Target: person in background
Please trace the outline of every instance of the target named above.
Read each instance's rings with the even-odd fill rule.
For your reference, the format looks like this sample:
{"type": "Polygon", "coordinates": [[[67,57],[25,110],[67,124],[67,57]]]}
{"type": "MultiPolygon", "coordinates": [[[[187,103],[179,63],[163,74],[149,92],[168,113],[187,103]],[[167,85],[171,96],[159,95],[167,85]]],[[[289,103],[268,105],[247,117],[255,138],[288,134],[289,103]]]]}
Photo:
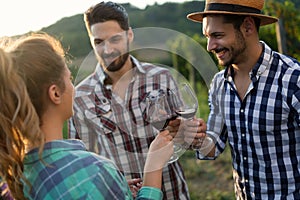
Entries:
{"type": "MultiPolygon", "coordinates": [[[[69,122],[69,133],[71,138],[80,138],[87,145],[88,149],[112,160],[125,175],[128,180],[136,180],[137,182],[143,179],[143,168],[147,151],[150,144],[155,137],[157,131],[147,123],[145,100],[148,95],[157,93],[161,90],[173,89],[176,85],[169,71],[165,69],[149,63],[140,62],[129,53],[129,46],[132,42],[134,38],[134,34],[129,24],[128,14],[123,6],[112,2],[101,2],[89,8],[84,15],[84,19],[89,38],[98,62],[95,71],[76,86],[76,94],[74,104],[74,115],[69,122]]],[[[166,165],[163,170],[163,181],[162,190],[164,199],[180,199],[182,200],[190,198],[187,185],[183,171],[178,161],[166,165]]],[[[173,126],[178,126],[178,121],[175,120],[169,124],[173,126]]],[[[134,185],[131,187],[139,188],[134,185]]]]}
{"type": "Polygon", "coordinates": [[[272,50],[267,44],[259,39],[259,27],[277,22],[277,18],[265,15],[261,13],[264,4],[264,0],[206,0],[205,11],[192,13],[187,16],[190,20],[202,23],[203,34],[207,39],[207,50],[215,54],[219,63],[226,68],[216,74],[210,87],[209,98],[210,112],[207,123],[207,133],[216,139],[215,150],[205,157],[199,150],[197,155],[199,159],[213,159],[223,152],[227,141],[231,150],[235,193],[237,199],[300,199],[300,88],[300,63],[295,59],[272,50]]]}
{"type": "MultiPolygon", "coordinates": [[[[74,88],[71,74],[66,64],[66,59],[64,51],[58,40],[46,34],[32,34],[7,45],[4,50],[0,48],[0,101],[2,105],[0,109],[0,154],[1,178],[7,183],[14,198],[19,200],[28,199],[133,199],[127,180],[111,161],[94,153],[87,151],[83,143],[79,140],[64,140],[62,132],[64,122],[73,115],[73,108],[74,88]]],[[[161,183],[162,177],[162,168],[169,159],[173,152],[172,137],[167,130],[159,133],[150,146],[145,168],[143,187],[138,191],[136,199],[162,199],[161,183]]]]}

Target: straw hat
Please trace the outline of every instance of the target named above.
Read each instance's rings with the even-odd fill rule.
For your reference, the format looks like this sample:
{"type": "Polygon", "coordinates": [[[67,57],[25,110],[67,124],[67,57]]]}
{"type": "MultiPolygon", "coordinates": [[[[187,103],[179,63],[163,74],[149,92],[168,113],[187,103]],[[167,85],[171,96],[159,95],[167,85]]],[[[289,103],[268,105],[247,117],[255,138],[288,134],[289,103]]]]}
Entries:
{"type": "Polygon", "coordinates": [[[261,11],[262,11],[264,4],[264,0],[206,0],[205,10],[202,12],[197,12],[188,14],[187,17],[189,19],[196,22],[202,22],[203,20],[203,15],[206,14],[227,14],[242,15],[253,16],[258,18],[261,19],[261,26],[274,23],[278,20],[277,18],[265,15],[263,15],[261,11]]]}

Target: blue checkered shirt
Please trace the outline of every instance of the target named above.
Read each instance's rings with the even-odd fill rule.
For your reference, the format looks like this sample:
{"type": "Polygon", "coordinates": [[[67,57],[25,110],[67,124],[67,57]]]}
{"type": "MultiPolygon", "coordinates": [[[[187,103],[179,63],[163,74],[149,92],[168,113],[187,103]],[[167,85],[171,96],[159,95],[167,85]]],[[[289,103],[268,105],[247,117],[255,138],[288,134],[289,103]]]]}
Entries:
{"type": "MultiPolygon", "coordinates": [[[[235,190],[237,199],[300,199],[300,100],[300,64],[296,60],[273,51],[262,41],[264,48],[263,53],[249,75],[252,81],[243,100],[238,96],[232,76],[233,68],[228,67],[215,75],[210,88],[209,96],[210,114],[208,120],[208,130],[213,131],[213,135],[217,142],[217,147],[215,158],[224,150],[227,140],[231,150],[232,156],[233,174],[235,190]]],[[[205,159],[197,152],[198,158],[205,159]]]]}
{"type": "MultiPolygon", "coordinates": [[[[124,176],[118,171],[113,163],[109,160],[96,154],[86,151],[86,148],[82,142],[78,140],[58,140],[46,143],[41,159],[39,158],[38,149],[33,149],[25,156],[24,163],[24,175],[31,185],[31,186],[23,182],[24,184],[23,190],[26,198],[31,199],[57,200],[59,199],[66,200],[83,199],[81,200],[108,199],[113,199],[117,200],[124,199],[133,199],[130,189],[124,176]]],[[[162,193],[159,189],[150,187],[143,187],[139,191],[136,199],[162,199],[162,193]]]]}

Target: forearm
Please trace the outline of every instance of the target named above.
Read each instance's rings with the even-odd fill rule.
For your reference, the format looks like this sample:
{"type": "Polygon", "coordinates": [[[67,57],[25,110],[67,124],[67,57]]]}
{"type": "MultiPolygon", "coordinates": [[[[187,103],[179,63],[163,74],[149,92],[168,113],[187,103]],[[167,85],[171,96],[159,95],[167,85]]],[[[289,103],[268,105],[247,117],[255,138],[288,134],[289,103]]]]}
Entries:
{"type": "Polygon", "coordinates": [[[143,186],[154,187],[160,189],[161,189],[162,185],[162,171],[164,170],[160,169],[158,170],[147,172],[145,172],[144,175],[143,186]]]}

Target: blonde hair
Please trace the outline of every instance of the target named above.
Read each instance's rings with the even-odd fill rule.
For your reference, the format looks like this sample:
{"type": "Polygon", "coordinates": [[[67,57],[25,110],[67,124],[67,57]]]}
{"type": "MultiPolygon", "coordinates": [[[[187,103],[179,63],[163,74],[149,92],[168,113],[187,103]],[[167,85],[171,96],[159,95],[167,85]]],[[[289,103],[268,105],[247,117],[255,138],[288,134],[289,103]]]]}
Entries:
{"type": "Polygon", "coordinates": [[[33,34],[19,39],[13,42],[6,43],[4,48],[6,52],[0,49],[0,100],[1,104],[0,111],[0,169],[1,175],[7,183],[12,194],[17,199],[24,199],[23,190],[21,179],[26,180],[23,176],[23,160],[28,147],[39,147],[40,156],[44,145],[44,136],[40,128],[42,123],[41,118],[48,104],[47,95],[48,87],[53,84],[58,85],[63,91],[65,86],[62,78],[65,65],[64,51],[59,41],[46,34],[33,34]]]}

